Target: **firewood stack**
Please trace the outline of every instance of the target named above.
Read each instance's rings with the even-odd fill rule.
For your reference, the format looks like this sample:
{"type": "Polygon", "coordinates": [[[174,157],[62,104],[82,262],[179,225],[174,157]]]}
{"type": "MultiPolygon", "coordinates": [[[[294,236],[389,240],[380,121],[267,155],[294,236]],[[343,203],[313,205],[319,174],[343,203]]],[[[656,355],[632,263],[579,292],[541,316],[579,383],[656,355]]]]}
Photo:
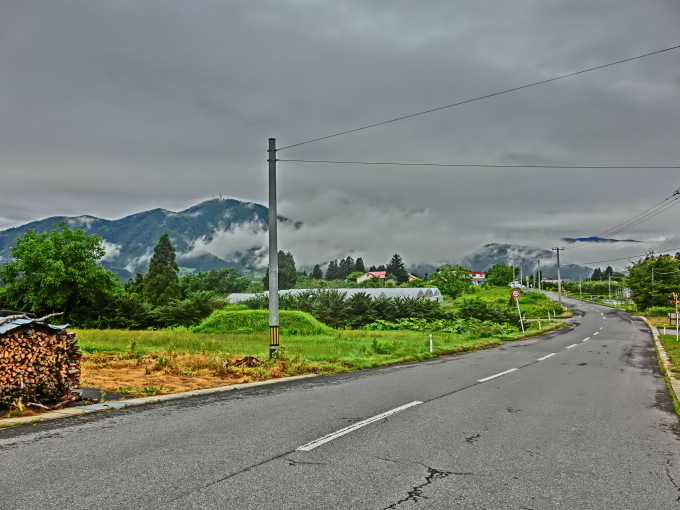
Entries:
{"type": "Polygon", "coordinates": [[[0,409],[7,409],[20,399],[24,404],[31,402],[46,405],[53,405],[72,399],[72,391],[80,386],[80,359],[82,355],[73,332],[68,332],[60,326],[54,326],[32,319],[14,319],[10,321],[0,322],[0,409]]]}

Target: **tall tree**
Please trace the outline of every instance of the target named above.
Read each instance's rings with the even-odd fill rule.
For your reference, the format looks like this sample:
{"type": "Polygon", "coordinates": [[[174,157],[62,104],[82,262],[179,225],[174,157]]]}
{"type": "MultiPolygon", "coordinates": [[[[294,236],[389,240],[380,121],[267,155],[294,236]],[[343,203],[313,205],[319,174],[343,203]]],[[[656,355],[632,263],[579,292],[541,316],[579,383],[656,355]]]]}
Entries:
{"type": "Polygon", "coordinates": [[[319,264],[316,264],[313,269],[311,273],[310,277],[314,279],[323,279],[324,275],[322,270],[319,264]]]}
{"type": "Polygon", "coordinates": [[[154,249],[154,252],[150,262],[149,271],[144,279],[143,298],[154,307],[167,305],[173,299],[181,299],[181,288],[178,274],[179,267],[176,261],[176,252],[174,247],[167,232],[161,235],[154,249]]]}
{"type": "Polygon", "coordinates": [[[394,275],[396,282],[400,284],[407,283],[409,279],[409,274],[402,259],[399,255],[395,253],[387,265],[385,270],[389,274],[394,275]]]}
{"type": "Polygon", "coordinates": [[[329,280],[334,280],[339,278],[338,273],[339,275],[339,270],[338,263],[337,259],[330,261],[326,272],[325,279],[331,281],[329,280]]]}
{"type": "Polygon", "coordinates": [[[442,293],[450,296],[455,299],[467,291],[472,285],[470,274],[470,270],[458,265],[445,265],[439,267],[436,271],[431,274],[431,281],[439,288],[442,293]]]}
{"type": "MultiPolygon", "coordinates": [[[[278,290],[284,290],[293,288],[298,279],[298,275],[295,264],[294,258],[291,252],[285,252],[280,250],[277,255],[278,267],[278,290]]],[[[269,283],[269,271],[268,267],[266,273],[262,281],[264,285],[265,290],[268,289],[269,283]]]]}
{"type": "Polygon", "coordinates": [[[348,267],[348,264],[346,259],[340,259],[338,266],[338,279],[345,279],[350,272],[350,267],[348,267]]]}
{"type": "Polygon", "coordinates": [[[184,299],[191,293],[206,291],[214,292],[221,296],[226,296],[232,293],[244,292],[250,284],[249,280],[241,275],[236,269],[230,268],[225,268],[221,269],[212,269],[208,271],[185,275],[179,279],[184,299]]]}
{"type": "Polygon", "coordinates": [[[96,263],[106,254],[100,240],[96,235],[87,235],[83,229],[72,230],[62,221],[50,232],[37,233],[33,230],[28,230],[11,249],[11,260],[0,267],[0,281],[5,286],[0,291],[0,306],[43,315],[53,312],[62,312],[66,320],[77,322],[85,316],[96,314],[109,300],[123,293],[123,285],[115,279],[115,275],[96,263]]]}
{"type": "Polygon", "coordinates": [[[652,253],[629,268],[629,274],[625,277],[624,282],[631,290],[633,300],[641,310],[654,306],[670,307],[669,301],[673,292],[677,292],[680,287],[680,261],[669,255],[655,256],[652,253]]]}
{"type": "Polygon", "coordinates": [[[507,286],[513,279],[513,268],[503,263],[497,263],[488,270],[485,280],[485,285],[496,286],[507,286]]]}
{"type": "Polygon", "coordinates": [[[356,272],[361,272],[365,274],[366,270],[363,259],[360,257],[358,257],[355,262],[354,268],[353,271],[356,272]]]}

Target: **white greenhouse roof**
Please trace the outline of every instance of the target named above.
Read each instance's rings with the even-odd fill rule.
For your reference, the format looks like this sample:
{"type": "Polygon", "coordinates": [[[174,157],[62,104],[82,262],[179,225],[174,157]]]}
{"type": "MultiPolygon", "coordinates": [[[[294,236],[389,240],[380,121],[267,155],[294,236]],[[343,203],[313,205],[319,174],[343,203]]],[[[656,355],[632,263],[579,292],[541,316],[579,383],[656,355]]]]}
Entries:
{"type": "MultiPolygon", "coordinates": [[[[349,288],[329,289],[325,288],[321,289],[298,289],[280,290],[279,295],[291,294],[295,295],[307,292],[313,292],[336,291],[344,294],[348,298],[356,294],[363,293],[373,298],[395,298],[399,297],[403,298],[424,299],[441,302],[443,299],[440,290],[435,287],[429,287],[425,288],[349,288]]],[[[267,296],[268,292],[262,293],[233,293],[228,296],[227,300],[232,303],[239,303],[258,296],[267,296]]]]}

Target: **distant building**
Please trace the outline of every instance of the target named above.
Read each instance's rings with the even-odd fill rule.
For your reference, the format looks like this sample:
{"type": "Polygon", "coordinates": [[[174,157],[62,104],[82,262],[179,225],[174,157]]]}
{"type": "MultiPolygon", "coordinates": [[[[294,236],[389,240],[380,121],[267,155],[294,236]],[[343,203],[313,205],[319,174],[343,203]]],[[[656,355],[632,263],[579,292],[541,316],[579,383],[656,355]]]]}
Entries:
{"type": "MultiPolygon", "coordinates": [[[[394,279],[387,279],[387,271],[370,271],[357,278],[357,283],[361,283],[368,280],[372,278],[377,278],[386,282],[397,283],[394,279]]],[[[413,275],[409,275],[409,281],[419,278],[413,275]]]]}
{"type": "MultiPolygon", "coordinates": [[[[440,291],[437,287],[428,287],[424,288],[356,288],[334,289],[298,289],[280,290],[279,295],[293,294],[293,295],[310,292],[318,293],[331,292],[340,292],[347,298],[360,293],[368,295],[374,298],[401,298],[424,299],[441,302],[443,298],[440,291]]],[[[263,293],[235,293],[228,295],[227,300],[231,303],[238,303],[256,297],[269,295],[265,292],[263,293]]]]}
{"type": "Polygon", "coordinates": [[[480,286],[478,285],[483,285],[485,281],[486,273],[483,271],[470,271],[470,275],[472,284],[475,285],[480,286]]]}

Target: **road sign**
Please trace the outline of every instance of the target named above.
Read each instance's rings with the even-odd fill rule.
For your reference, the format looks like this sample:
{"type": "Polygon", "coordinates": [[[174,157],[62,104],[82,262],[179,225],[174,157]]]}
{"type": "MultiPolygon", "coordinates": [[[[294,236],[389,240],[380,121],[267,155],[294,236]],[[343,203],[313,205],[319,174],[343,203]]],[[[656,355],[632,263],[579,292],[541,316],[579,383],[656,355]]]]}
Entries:
{"type": "Polygon", "coordinates": [[[511,293],[512,297],[517,298],[519,297],[521,293],[520,290],[516,289],[513,289],[511,293]]]}

